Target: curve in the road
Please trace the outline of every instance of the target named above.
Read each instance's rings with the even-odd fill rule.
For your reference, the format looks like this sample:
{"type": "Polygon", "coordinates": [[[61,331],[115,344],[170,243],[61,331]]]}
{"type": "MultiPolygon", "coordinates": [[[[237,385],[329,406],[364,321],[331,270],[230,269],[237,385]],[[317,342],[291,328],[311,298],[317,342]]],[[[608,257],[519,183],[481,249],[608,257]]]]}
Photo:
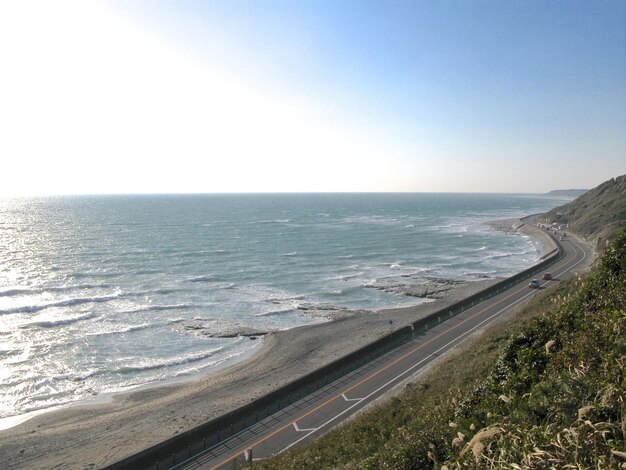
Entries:
{"type": "MultiPolygon", "coordinates": [[[[231,438],[175,467],[176,469],[191,468],[213,469],[226,467],[243,458],[243,452],[264,447],[268,455],[279,453],[304,441],[325,430],[340,419],[363,407],[367,402],[378,397],[396,383],[420,367],[431,361],[442,352],[448,350],[462,341],[473,332],[489,323],[506,311],[518,305],[534,295],[536,290],[529,291],[524,281],[509,290],[467,311],[464,318],[453,325],[448,321],[440,325],[449,327],[440,332],[431,330],[426,341],[423,335],[412,342],[397,349],[396,354],[400,353],[364,376],[312,405],[296,417],[285,415],[282,422],[276,424],[263,436],[254,435],[244,442],[239,438],[243,432],[231,438]],[[366,385],[372,386],[369,392],[358,398],[348,398],[348,394],[366,385]],[[321,421],[316,425],[299,425],[300,422],[317,414],[321,414],[321,421]],[[348,408],[341,408],[338,404],[349,404],[348,408]],[[340,409],[329,411],[334,405],[340,409]],[[432,346],[434,351],[426,351],[432,346]],[[215,447],[222,447],[221,452],[215,447]]],[[[563,243],[566,255],[553,266],[559,271],[553,275],[558,279],[569,274],[586,259],[587,251],[570,238],[563,243]]],[[[546,281],[540,286],[543,287],[554,281],[546,281]]]]}

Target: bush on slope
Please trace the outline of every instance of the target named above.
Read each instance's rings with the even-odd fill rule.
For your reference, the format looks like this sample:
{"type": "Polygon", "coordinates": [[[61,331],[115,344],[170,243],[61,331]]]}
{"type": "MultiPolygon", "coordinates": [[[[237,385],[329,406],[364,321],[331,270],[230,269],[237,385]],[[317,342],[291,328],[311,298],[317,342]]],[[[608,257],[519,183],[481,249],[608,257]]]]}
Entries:
{"type": "Polygon", "coordinates": [[[254,465],[254,468],[309,469],[333,468],[348,469],[508,468],[619,468],[626,460],[624,437],[626,433],[625,381],[626,347],[626,230],[622,230],[604,254],[601,263],[590,277],[560,283],[559,287],[537,297],[521,316],[535,318],[520,325],[495,327],[495,332],[446,360],[424,378],[418,386],[360,416],[308,445],[254,465]]]}
{"type": "Polygon", "coordinates": [[[605,253],[598,268],[585,281],[577,280],[580,289],[577,294],[552,311],[534,321],[513,338],[496,363],[491,373],[457,409],[456,418],[464,436],[448,459],[448,468],[500,468],[512,464],[526,468],[617,468],[626,462],[624,439],[626,432],[626,384],[624,371],[626,366],[626,231],[622,230],[605,253]]]}

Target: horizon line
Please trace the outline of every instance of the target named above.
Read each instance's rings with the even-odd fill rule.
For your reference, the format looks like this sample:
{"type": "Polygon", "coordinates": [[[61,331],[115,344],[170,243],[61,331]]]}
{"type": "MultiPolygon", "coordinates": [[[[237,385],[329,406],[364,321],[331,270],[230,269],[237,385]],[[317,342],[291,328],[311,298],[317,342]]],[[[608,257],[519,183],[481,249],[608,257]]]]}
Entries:
{"type": "Polygon", "coordinates": [[[115,193],[72,193],[50,194],[10,195],[0,195],[0,199],[28,199],[62,197],[104,197],[127,196],[196,196],[219,195],[335,195],[342,194],[346,195],[387,194],[391,195],[396,194],[490,194],[513,195],[547,195],[553,191],[588,191],[588,189],[576,188],[552,190],[545,192],[533,192],[513,191],[509,192],[499,191],[240,191],[226,192],[222,191],[210,192],[149,192],[133,193],[129,192],[115,193]]]}

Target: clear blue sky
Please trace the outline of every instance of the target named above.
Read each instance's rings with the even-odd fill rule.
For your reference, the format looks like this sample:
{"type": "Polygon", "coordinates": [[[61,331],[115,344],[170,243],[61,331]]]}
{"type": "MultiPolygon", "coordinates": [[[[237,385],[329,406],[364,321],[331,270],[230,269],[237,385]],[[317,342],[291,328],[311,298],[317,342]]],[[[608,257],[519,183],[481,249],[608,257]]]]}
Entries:
{"type": "Polygon", "coordinates": [[[0,140],[4,195],[81,193],[295,191],[433,191],[542,192],[559,188],[588,188],[626,172],[626,2],[622,1],[206,1],[118,1],[7,2],[0,7],[0,57],[4,65],[0,85],[0,124],[6,136],[0,140]]]}

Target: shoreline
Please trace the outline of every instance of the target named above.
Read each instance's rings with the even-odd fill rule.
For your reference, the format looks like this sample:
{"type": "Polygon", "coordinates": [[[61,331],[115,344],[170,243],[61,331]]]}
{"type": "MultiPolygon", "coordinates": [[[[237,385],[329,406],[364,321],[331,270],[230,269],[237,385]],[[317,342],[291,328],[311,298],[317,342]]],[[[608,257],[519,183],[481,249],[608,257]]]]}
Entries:
{"type": "MultiPolygon", "coordinates": [[[[114,393],[107,397],[64,406],[60,409],[45,412],[11,428],[0,431],[0,465],[4,468],[46,468],[60,466],[64,468],[91,468],[100,467],[142,450],[245,404],[299,377],[373,341],[389,332],[389,320],[393,320],[395,328],[399,328],[472,294],[499,280],[491,278],[452,288],[444,298],[409,307],[391,308],[373,312],[362,312],[325,322],[267,334],[246,358],[207,375],[176,379],[171,383],[158,382],[127,391],[114,393]]],[[[495,229],[508,229],[532,238],[541,257],[548,252],[551,238],[536,227],[513,226],[524,223],[518,219],[497,222],[495,229]]]]}

